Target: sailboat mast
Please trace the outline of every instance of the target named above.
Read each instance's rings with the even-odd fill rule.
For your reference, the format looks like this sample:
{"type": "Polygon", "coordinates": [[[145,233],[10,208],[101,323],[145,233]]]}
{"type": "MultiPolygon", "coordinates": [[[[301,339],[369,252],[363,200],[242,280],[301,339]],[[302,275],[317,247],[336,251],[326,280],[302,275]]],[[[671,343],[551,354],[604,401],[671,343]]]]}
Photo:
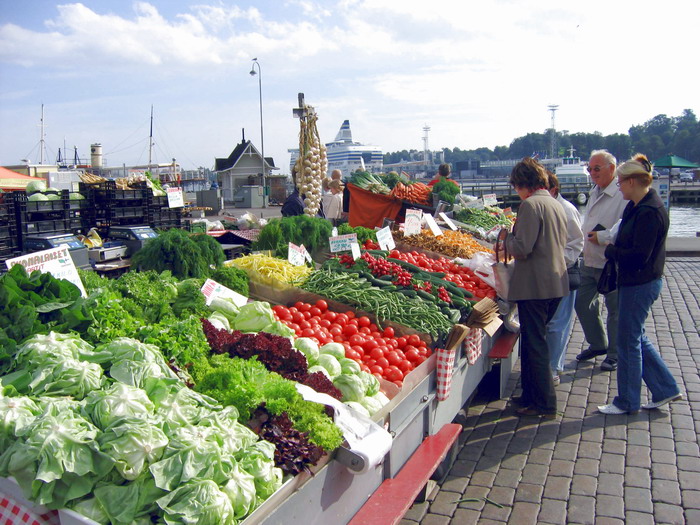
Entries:
{"type": "Polygon", "coordinates": [[[41,117],[40,128],[41,132],[40,143],[40,165],[44,165],[44,154],[45,144],[44,121],[44,105],[42,102],[41,109],[41,117]]]}
{"type": "Polygon", "coordinates": [[[153,104],[151,107],[150,123],[149,144],[149,155],[148,166],[150,172],[152,160],[153,138],[153,104]]]}

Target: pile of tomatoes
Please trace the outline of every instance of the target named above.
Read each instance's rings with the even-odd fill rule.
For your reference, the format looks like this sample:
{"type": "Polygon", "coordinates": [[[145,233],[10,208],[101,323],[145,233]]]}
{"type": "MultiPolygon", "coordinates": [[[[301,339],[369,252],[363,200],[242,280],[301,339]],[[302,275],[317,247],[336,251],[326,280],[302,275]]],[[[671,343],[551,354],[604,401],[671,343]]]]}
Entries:
{"type": "Polygon", "coordinates": [[[389,254],[389,258],[399,259],[410,263],[431,272],[442,272],[446,274],[442,279],[452,282],[458,286],[472,293],[476,299],[483,299],[485,296],[495,300],[496,294],[495,290],[476,275],[474,271],[469,268],[455,263],[450,259],[443,257],[436,259],[429,257],[425,254],[416,251],[408,252],[400,252],[397,250],[392,250],[389,254]]]}
{"type": "Polygon", "coordinates": [[[340,313],[328,309],[327,301],[319,300],[312,304],[297,301],[293,306],[274,305],[273,310],[277,319],[292,329],[298,337],[308,337],[314,339],[321,345],[331,342],[338,342],[344,346],[346,357],[357,361],[363,370],[391,382],[401,387],[405,376],[429,357],[432,352],[425,342],[416,334],[396,337],[394,329],[388,326],[382,330],[366,316],[357,316],[351,311],[340,313]]]}

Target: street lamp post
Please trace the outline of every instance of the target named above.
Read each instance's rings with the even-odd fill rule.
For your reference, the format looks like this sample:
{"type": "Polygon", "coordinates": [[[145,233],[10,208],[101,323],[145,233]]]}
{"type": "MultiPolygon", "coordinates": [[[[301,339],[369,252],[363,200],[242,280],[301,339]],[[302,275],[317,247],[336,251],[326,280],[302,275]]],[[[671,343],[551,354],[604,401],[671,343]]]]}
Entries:
{"type": "Polygon", "coordinates": [[[266,186],[265,167],[264,144],[263,119],[262,87],[261,80],[261,68],[257,58],[253,58],[250,74],[252,76],[258,75],[259,87],[260,124],[261,146],[262,168],[263,205],[263,207],[266,207],[266,194],[265,190],[266,186]],[[258,69],[256,74],[255,68],[256,64],[258,69]]]}

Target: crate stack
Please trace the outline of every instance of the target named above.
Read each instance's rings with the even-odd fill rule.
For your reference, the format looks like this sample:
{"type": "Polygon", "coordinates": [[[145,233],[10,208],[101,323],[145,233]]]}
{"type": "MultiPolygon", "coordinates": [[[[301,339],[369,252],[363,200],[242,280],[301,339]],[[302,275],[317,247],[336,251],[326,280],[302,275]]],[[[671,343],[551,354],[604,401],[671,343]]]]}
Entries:
{"type": "Polygon", "coordinates": [[[173,228],[182,228],[182,217],[181,208],[170,208],[168,205],[168,200],[167,196],[152,196],[149,209],[149,225],[153,228],[163,230],[173,228]]]}
{"type": "Polygon", "coordinates": [[[18,240],[17,224],[14,203],[9,194],[0,194],[0,274],[6,269],[5,261],[21,254],[19,247],[18,240]]]}
{"type": "Polygon", "coordinates": [[[61,190],[58,200],[36,201],[29,200],[24,192],[14,192],[13,196],[18,244],[19,250],[24,250],[24,239],[28,236],[44,233],[51,233],[62,234],[69,233],[73,234],[82,233],[84,226],[85,200],[71,200],[69,190],[61,190]]]}
{"type": "Polygon", "coordinates": [[[149,204],[153,194],[149,188],[122,189],[118,188],[113,180],[92,184],[80,183],[80,191],[86,198],[88,205],[87,221],[92,227],[96,227],[101,235],[107,235],[110,226],[149,225],[149,204]]]}

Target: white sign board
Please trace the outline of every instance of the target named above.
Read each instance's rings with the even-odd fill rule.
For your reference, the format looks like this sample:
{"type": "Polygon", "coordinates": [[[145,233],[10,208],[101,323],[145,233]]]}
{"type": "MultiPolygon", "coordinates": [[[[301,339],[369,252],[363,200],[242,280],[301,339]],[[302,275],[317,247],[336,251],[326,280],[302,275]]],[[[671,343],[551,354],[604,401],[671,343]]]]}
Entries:
{"type": "Polygon", "coordinates": [[[329,240],[330,251],[333,253],[351,250],[351,246],[352,242],[357,243],[357,234],[355,233],[342,235],[330,237],[329,240]]]}
{"type": "Polygon", "coordinates": [[[71,256],[67,245],[63,245],[58,247],[29,254],[6,260],[6,265],[8,270],[17,264],[22,264],[29,275],[36,269],[43,273],[49,273],[58,279],[65,279],[76,285],[80,290],[83,297],[87,295],[71,256]]]}
{"type": "Polygon", "coordinates": [[[211,279],[207,279],[201,289],[202,293],[206,298],[206,304],[209,305],[214,298],[218,297],[230,299],[239,307],[244,305],[248,302],[248,298],[230,289],[211,279]]]}
{"type": "Polygon", "coordinates": [[[483,195],[483,202],[485,206],[497,206],[497,199],[496,194],[485,194],[487,195],[483,195]]]}
{"type": "Polygon", "coordinates": [[[447,215],[443,212],[442,211],[439,215],[442,220],[453,230],[457,230],[457,227],[447,215]]]}
{"type": "Polygon", "coordinates": [[[425,214],[424,216],[427,224],[430,229],[435,236],[439,236],[443,234],[441,229],[440,228],[437,224],[434,218],[431,214],[425,214]]]}
{"type": "Polygon", "coordinates": [[[407,209],[405,215],[404,232],[404,236],[410,236],[415,235],[420,233],[421,229],[422,214],[422,210],[416,209],[407,209]]]}
{"type": "Polygon", "coordinates": [[[182,189],[183,188],[177,187],[173,188],[168,188],[167,190],[168,206],[171,208],[184,207],[184,199],[182,189]]]}
{"type": "Polygon", "coordinates": [[[389,226],[381,229],[376,232],[377,241],[379,245],[381,250],[391,250],[395,248],[395,243],[389,226]]]}
{"type": "Polygon", "coordinates": [[[353,242],[352,244],[351,242],[351,249],[353,260],[356,260],[361,257],[360,247],[358,243],[357,242],[353,242]]]}
{"type": "Polygon", "coordinates": [[[288,262],[295,266],[300,266],[304,265],[306,261],[311,259],[306,249],[303,245],[298,246],[290,242],[288,245],[288,262]]]}
{"type": "Polygon", "coordinates": [[[483,199],[480,198],[473,201],[471,201],[465,204],[465,208],[470,208],[481,209],[484,207],[484,203],[483,199]]]}

